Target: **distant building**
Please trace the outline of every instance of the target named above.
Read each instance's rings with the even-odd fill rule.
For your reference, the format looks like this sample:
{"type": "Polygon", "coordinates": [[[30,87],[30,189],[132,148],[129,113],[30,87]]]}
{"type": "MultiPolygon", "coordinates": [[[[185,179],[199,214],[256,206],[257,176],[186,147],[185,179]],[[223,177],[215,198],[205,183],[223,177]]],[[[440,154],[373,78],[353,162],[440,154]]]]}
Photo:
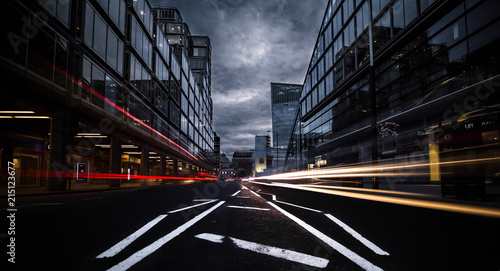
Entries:
{"type": "Polygon", "coordinates": [[[293,126],[299,103],[301,91],[302,91],[303,85],[279,83],[271,83],[271,95],[272,117],[273,160],[273,167],[276,173],[282,172],[285,160],[286,151],[288,147],[293,126]]]}
{"type": "Polygon", "coordinates": [[[270,136],[255,136],[255,151],[252,156],[253,162],[253,168],[254,176],[257,176],[267,174],[266,170],[272,167],[271,144],[270,146],[270,136]]]}
{"type": "Polygon", "coordinates": [[[233,155],[232,163],[234,168],[237,169],[244,171],[241,173],[245,176],[251,176],[253,175],[253,171],[252,167],[253,161],[252,157],[253,157],[254,150],[247,150],[245,151],[236,151],[233,155]]]}
{"type": "Polygon", "coordinates": [[[232,168],[231,163],[229,159],[226,155],[225,153],[222,153],[220,157],[220,161],[221,169],[223,170],[228,168],[232,168]]]}

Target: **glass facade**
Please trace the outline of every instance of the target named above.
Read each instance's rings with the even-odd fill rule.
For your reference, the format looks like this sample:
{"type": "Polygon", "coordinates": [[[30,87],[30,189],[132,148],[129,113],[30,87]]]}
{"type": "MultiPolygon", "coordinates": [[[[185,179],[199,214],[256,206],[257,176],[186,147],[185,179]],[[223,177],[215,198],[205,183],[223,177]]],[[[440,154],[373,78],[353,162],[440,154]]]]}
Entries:
{"type": "Polygon", "coordinates": [[[303,86],[301,85],[275,83],[271,83],[271,96],[272,116],[273,138],[273,148],[287,149],[290,137],[292,125],[295,117],[301,90],[303,86]]]}
{"type": "MultiPolygon", "coordinates": [[[[193,176],[197,170],[213,170],[213,162],[208,154],[214,152],[213,106],[209,78],[194,73],[201,67],[191,67],[192,48],[178,51],[177,45],[169,44],[167,31],[154,21],[162,9],[153,9],[147,0],[129,1],[120,0],[42,1],[7,0],[5,4],[12,20],[2,28],[4,44],[8,45],[1,55],[0,61],[2,70],[14,80],[9,85],[23,84],[22,91],[5,90],[0,106],[13,112],[31,112],[32,108],[45,113],[52,121],[41,126],[35,125],[23,125],[32,129],[37,146],[29,149],[37,157],[40,169],[62,161],[66,151],[74,164],[67,169],[73,172],[77,164],[85,164],[89,173],[122,173],[128,168],[134,174],[150,175],[155,174],[182,176],[193,176]],[[90,134],[100,140],[83,140],[90,134]]],[[[197,57],[205,56],[203,71],[210,70],[210,41],[208,37],[203,37],[204,46],[197,46],[197,57]]],[[[7,151],[1,154],[18,156],[18,141],[2,136],[0,141],[7,151]]],[[[52,184],[49,177],[38,176],[35,184],[52,184]]],[[[180,19],[180,14],[174,14],[173,19],[180,19]]],[[[23,137],[14,130],[10,134],[23,137]]]]}
{"type": "MultiPolygon", "coordinates": [[[[467,146],[471,144],[478,150],[475,155],[498,156],[498,137],[485,138],[499,132],[498,115],[492,108],[498,107],[499,96],[497,83],[499,76],[498,50],[492,49],[500,43],[500,17],[493,10],[499,10],[500,2],[491,0],[482,1],[408,0],[337,1],[333,0],[328,3],[323,22],[302,90],[299,109],[294,125],[294,133],[288,149],[287,169],[305,169],[318,166],[318,160],[327,160],[326,166],[358,163],[418,161],[435,162],[459,153],[467,146]],[[475,115],[471,113],[478,110],[489,113],[475,115]],[[466,143],[469,137],[474,138],[474,143],[466,143]],[[465,120],[468,113],[476,116],[465,120]],[[386,136],[389,129],[392,136],[386,136]],[[487,144],[491,150],[486,151],[487,144]]],[[[414,169],[423,175],[401,177],[396,181],[443,181],[444,176],[431,167],[414,169]]],[[[500,172],[499,168],[489,165],[481,165],[481,182],[492,183],[491,171],[500,172]]]]}

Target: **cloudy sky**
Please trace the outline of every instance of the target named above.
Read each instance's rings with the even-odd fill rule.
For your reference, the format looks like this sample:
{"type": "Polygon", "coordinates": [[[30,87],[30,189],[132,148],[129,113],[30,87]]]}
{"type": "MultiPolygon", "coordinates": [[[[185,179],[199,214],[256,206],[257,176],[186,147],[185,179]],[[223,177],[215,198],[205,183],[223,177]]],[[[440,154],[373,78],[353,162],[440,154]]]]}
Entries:
{"type": "Polygon", "coordinates": [[[150,0],[152,5],[174,6],[178,8],[184,20],[189,25],[192,35],[209,35],[212,45],[212,96],[214,103],[214,114],[215,130],[221,138],[221,148],[230,158],[235,150],[254,149],[254,139],[256,135],[266,135],[271,128],[270,82],[302,84],[309,63],[328,0],[160,0],[150,0]]]}

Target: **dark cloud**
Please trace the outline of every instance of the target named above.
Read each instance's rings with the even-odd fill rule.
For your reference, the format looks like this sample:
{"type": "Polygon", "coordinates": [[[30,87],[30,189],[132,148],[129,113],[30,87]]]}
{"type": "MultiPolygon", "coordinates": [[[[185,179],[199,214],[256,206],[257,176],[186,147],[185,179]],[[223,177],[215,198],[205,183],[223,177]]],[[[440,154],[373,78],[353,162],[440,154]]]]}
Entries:
{"type": "Polygon", "coordinates": [[[153,5],[173,6],[178,8],[193,34],[210,36],[212,44],[212,97],[214,101],[214,114],[215,130],[221,138],[221,149],[231,157],[234,150],[254,149],[254,135],[266,135],[271,126],[270,82],[297,83],[302,85],[324,13],[327,0],[257,0],[253,1],[237,0],[150,0],[153,5]]]}

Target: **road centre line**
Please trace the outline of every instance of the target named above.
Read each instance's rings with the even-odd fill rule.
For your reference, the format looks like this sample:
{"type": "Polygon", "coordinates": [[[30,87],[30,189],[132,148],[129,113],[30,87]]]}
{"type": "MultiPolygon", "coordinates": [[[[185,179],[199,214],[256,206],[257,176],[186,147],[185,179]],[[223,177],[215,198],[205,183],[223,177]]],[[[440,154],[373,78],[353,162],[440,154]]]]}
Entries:
{"type": "Polygon", "coordinates": [[[326,216],[345,230],[362,243],[367,247],[379,255],[390,255],[389,253],[383,250],[373,243],[364,237],[349,226],[330,214],[325,214],[325,216],[326,216]]]}
{"type": "Polygon", "coordinates": [[[130,235],[109,249],[97,256],[96,258],[108,258],[112,257],[116,255],[124,249],[134,241],[141,236],[150,229],[167,216],[168,215],[160,215],[153,220],[148,223],[135,232],[130,235]]]}
{"type": "Polygon", "coordinates": [[[269,204],[282,213],[294,221],[319,239],[355,263],[359,266],[366,270],[375,271],[381,271],[382,269],[376,266],[362,257],[318,230],[306,223],[302,220],[289,213],[273,203],[268,201],[268,205],[269,204]]]}
{"type": "MultiPolygon", "coordinates": [[[[271,256],[295,262],[319,268],[324,268],[329,264],[329,260],[294,251],[284,249],[265,245],[247,241],[238,239],[232,237],[228,237],[237,247],[262,254],[271,256]]],[[[197,238],[217,243],[222,243],[224,236],[216,235],[214,234],[204,233],[194,236],[197,238]]]]}
{"type": "Polygon", "coordinates": [[[259,197],[261,197],[261,196],[252,190],[250,188],[250,192],[259,197]]]}
{"type": "Polygon", "coordinates": [[[231,197],[233,197],[239,194],[242,190],[240,190],[231,195],[231,197]]]}
{"type": "Polygon", "coordinates": [[[229,208],[233,208],[242,209],[259,210],[264,211],[268,211],[271,209],[265,208],[250,207],[242,206],[238,206],[230,205],[226,207],[229,208]]]}
{"type": "Polygon", "coordinates": [[[170,214],[179,212],[189,209],[197,207],[208,204],[212,203],[219,200],[215,199],[210,201],[209,201],[194,205],[179,209],[167,212],[170,214]]]}
{"type": "Polygon", "coordinates": [[[281,201],[275,200],[275,202],[288,205],[299,208],[315,212],[319,213],[323,213],[323,211],[316,210],[311,208],[306,207],[297,205],[294,204],[281,201]]]}
{"type": "Polygon", "coordinates": [[[222,201],[217,204],[204,212],[195,217],[168,234],[161,238],[139,251],[135,253],[128,258],[107,270],[110,271],[121,271],[126,270],[142,260],[146,257],[154,252],[171,240],[182,233],[202,219],[216,209],[225,203],[225,201],[222,201]]]}

